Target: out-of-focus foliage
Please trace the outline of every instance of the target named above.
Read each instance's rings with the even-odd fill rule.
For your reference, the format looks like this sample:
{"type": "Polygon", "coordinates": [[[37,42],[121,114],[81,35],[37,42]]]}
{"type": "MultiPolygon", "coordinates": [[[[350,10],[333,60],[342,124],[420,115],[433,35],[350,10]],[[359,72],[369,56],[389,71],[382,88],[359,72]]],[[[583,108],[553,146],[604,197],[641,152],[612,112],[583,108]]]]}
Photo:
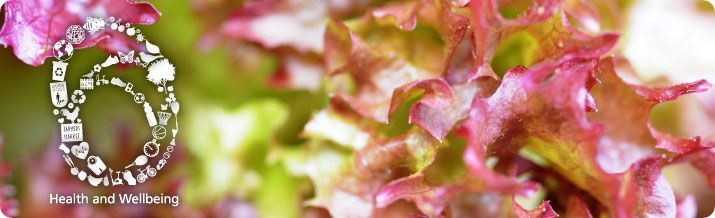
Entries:
{"type": "MultiPolygon", "coordinates": [[[[0,195],[0,205],[17,198],[19,215],[116,216],[263,217],[554,217],[630,217],[634,216],[683,217],[708,214],[712,211],[715,168],[714,131],[703,130],[714,125],[715,109],[712,93],[683,95],[706,91],[711,86],[697,75],[715,72],[700,53],[695,57],[676,47],[663,56],[650,56],[633,37],[656,34],[638,28],[655,1],[575,0],[426,0],[397,1],[375,0],[265,0],[243,1],[209,0],[176,1],[156,0],[141,4],[128,1],[10,1],[4,4],[0,44],[13,48],[0,51],[0,102],[0,131],[4,136],[3,159],[12,170],[8,182],[18,190],[16,196],[0,195]],[[134,188],[94,190],[70,177],[57,152],[58,132],[47,105],[48,64],[33,68],[23,63],[38,65],[51,53],[41,49],[64,33],[55,31],[86,16],[126,16],[129,22],[153,25],[140,27],[176,63],[176,91],[182,103],[182,131],[178,152],[154,181],[134,188]],[[81,192],[143,191],[181,195],[181,208],[128,206],[59,208],[46,205],[47,194],[81,192]],[[654,69],[642,61],[656,59],[685,68],[654,69]],[[707,72],[670,72],[678,69],[711,70],[707,72]],[[70,10],[77,5],[96,9],[70,10]],[[653,79],[655,75],[665,75],[667,79],[653,79]]],[[[142,109],[130,106],[131,99],[119,90],[100,89],[89,98],[83,110],[87,135],[111,160],[109,165],[120,165],[150,134],[142,125],[142,109]]],[[[78,79],[90,66],[103,60],[103,51],[123,50],[114,37],[102,35],[79,47],[101,47],[77,50],[67,80],[78,79]]],[[[672,3],[672,11],[699,23],[714,20],[712,11],[702,12],[695,0],[672,3]]],[[[143,81],[147,73],[131,68],[114,70],[119,77],[135,81],[143,81]]],[[[675,38],[664,45],[685,45],[688,39],[675,38]]],[[[138,88],[150,88],[149,82],[138,82],[138,88]]]]}

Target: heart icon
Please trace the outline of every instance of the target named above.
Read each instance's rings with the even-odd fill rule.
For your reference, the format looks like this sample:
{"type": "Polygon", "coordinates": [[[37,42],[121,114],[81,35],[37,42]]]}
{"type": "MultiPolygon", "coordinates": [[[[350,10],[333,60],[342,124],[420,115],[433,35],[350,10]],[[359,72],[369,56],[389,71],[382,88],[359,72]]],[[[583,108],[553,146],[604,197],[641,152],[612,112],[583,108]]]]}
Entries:
{"type": "Polygon", "coordinates": [[[84,142],[82,142],[78,145],[72,146],[71,149],[71,153],[77,157],[81,159],[85,159],[87,157],[88,153],[89,146],[88,143],[84,142]]]}
{"type": "Polygon", "coordinates": [[[64,118],[59,118],[58,121],[60,123],[64,123],[64,118]]]}

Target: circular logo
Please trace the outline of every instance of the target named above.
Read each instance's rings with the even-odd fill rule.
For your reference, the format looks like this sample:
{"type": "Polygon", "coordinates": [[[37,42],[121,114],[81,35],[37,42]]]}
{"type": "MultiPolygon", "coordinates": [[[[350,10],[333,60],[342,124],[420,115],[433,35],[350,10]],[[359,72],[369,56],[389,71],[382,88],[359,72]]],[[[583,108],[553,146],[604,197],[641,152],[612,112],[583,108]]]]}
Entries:
{"type": "Polygon", "coordinates": [[[152,131],[152,135],[155,139],[160,140],[164,138],[165,138],[166,134],[166,129],[164,126],[160,125],[157,125],[153,127],[152,131]]]}
{"type": "Polygon", "coordinates": [[[68,41],[72,44],[80,44],[85,38],[85,32],[83,28],[78,25],[72,25],[67,29],[66,33],[66,37],[68,41]]]}
{"type": "Polygon", "coordinates": [[[154,141],[150,141],[145,144],[143,148],[144,152],[145,155],[149,157],[153,157],[157,156],[160,151],[160,145],[154,141]]]}
{"type": "Polygon", "coordinates": [[[157,174],[171,156],[176,144],[176,137],[179,130],[178,114],[180,106],[174,93],[173,82],[175,78],[175,69],[173,64],[161,54],[159,47],[150,43],[142,34],[140,30],[128,24],[119,24],[120,20],[96,18],[88,18],[84,25],[71,25],[66,32],[66,38],[55,43],[53,53],[57,61],[53,62],[52,80],[50,84],[50,94],[53,110],[60,127],[61,143],[59,147],[65,161],[69,165],[71,174],[93,186],[135,185],[146,181],[157,174]],[[99,155],[92,152],[90,143],[84,140],[84,130],[80,112],[80,107],[87,99],[93,90],[102,87],[111,87],[118,88],[129,95],[145,115],[147,124],[151,130],[151,138],[145,143],[137,157],[123,166],[114,168],[103,161],[99,155]],[[94,65],[90,72],[80,77],[78,90],[69,91],[65,78],[68,62],[73,52],[72,44],[80,44],[85,38],[86,32],[92,34],[104,30],[106,23],[111,23],[111,30],[126,34],[136,40],[142,49],[119,52],[110,56],[102,63],[94,65]],[[113,65],[134,65],[147,71],[145,78],[152,84],[156,85],[155,91],[159,97],[157,102],[152,102],[129,81],[124,81],[117,75],[102,72],[102,70],[113,65]]]}
{"type": "Polygon", "coordinates": [[[70,59],[73,54],[73,50],[74,50],[73,46],[68,41],[64,40],[59,40],[61,41],[56,42],[53,47],[53,54],[56,59],[63,61],[70,59]]]}

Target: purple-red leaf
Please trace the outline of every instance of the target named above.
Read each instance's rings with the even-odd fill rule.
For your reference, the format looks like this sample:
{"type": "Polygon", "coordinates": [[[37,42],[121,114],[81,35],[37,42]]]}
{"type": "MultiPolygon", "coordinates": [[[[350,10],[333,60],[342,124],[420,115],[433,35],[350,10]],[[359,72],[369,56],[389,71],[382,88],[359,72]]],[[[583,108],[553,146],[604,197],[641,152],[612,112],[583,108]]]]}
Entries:
{"type": "MultiPolygon", "coordinates": [[[[0,45],[13,47],[14,54],[25,63],[35,66],[41,65],[46,58],[53,56],[52,46],[58,41],[65,38],[66,30],[70,25],[82,25],[87,17],[114,17],[122,20],[122,23],[141,24],[150,24],[156,22],[161,15],[150,3],[139,3],[129,0],[97,0],[87,1],[71,0],[67,1],[53,0],[48,1],[32,0],[11,0],[5,3],[5,20],[0,32],[0,45]]],[[[104,39],[107,49],[116,49],[123,44],[120,37],[112,37],[108,32],[99,32],[91,35],[87,33],[84,41],[78,45],[75,45],[75,49],[91,47],[104,39]],[[111,41],[105,40],[109,37],[111,41]]]]}

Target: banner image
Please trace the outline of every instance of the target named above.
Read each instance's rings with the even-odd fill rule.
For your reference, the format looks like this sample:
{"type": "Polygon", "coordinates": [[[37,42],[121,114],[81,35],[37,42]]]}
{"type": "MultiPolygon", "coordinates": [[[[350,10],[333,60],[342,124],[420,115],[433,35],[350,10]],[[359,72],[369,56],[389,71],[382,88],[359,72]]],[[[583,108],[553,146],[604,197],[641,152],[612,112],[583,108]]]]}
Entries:
{"type": "Polygon", "coordinates": [[[0,217],[140,217],[335,218],[590,217],[715,217],[715,40],[715,0],[237,0],[0,0],[0,217]]]}

